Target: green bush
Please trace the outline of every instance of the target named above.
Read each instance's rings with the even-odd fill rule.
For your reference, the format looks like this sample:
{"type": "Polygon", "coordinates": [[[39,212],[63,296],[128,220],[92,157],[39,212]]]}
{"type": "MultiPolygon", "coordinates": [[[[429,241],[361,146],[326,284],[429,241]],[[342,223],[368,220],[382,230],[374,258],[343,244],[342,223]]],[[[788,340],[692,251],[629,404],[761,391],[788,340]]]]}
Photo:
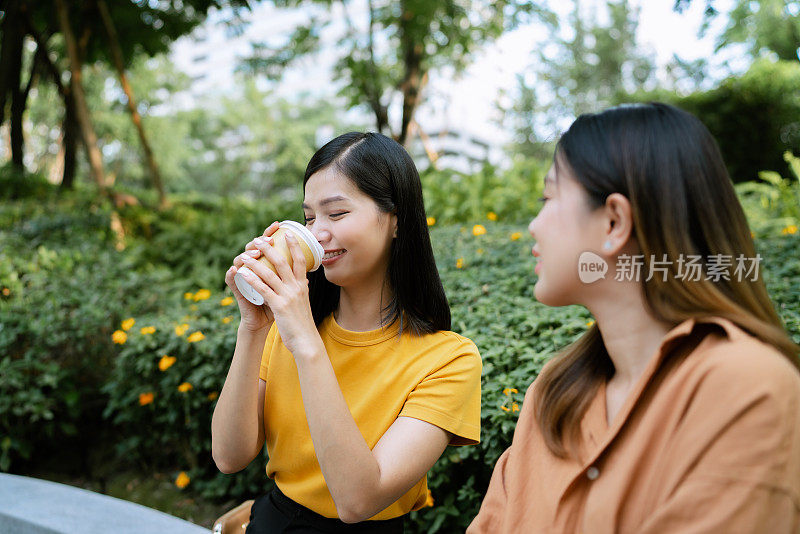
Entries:
{"type": "MultiPolygon", "coordinates": [[[[0,336],[0,470],[21,469],[40,462],[49,449],[69,442],[87,448],[113,445],[115,462],[135,462],[141,468],[186,471],[191,481],[186,491],[224,501],[248,498],[269,489],[263,455],[240,474],[218,474],[210,455],[210,418],[234,348],[238,312],[222,282],[222,274],[245,241],[272,219],[283,219],[268,212],[271,201],[261,204],[222,202],[200,197],[178,199],[162,216],[134,206],[120,211],[128,247],[116,251],[111,209],[76,195],[40,204],[21,200],[0,206],[0,336]]],[[[531,291],[535,282],[526,217],[535,210],[527,197],[515,201],[507,194],[478,202],[480,224],[442,225],[442,219],[465,217],[469,212],[441,212],[431,230],[438,265],[452,309],[453,329],[475,341],[483,356],[482,439],[479,446],[448,449],[428,477],[435,505],[413,513],[409,532],[461,532],[476,513],[498,456],[509,445],[525,390],[551,355],[584,332],[592,319],[582,307],[549,308],[536,302],[531,291]],[[499,221],[486,220],[483,210],[496,210],[499,221]],[[519,223],[503,224],[505,215],[519,223]]],[[[800,256],[800,235],[795,228],[753,224],[769,290],[793,338],[800,343],[800,256]]],[[[431,206],[447,206],[445,198],[428,200],[431,206]]],[[[494,179],[488,176],[473,179],[484,184],[494,179]]],[[[493,189],[484,185],[482,190],[488,197],[493,189]]],[[[777,205],[768,205],[764,217],[777,205]]]]}
{"type": "Polygon", "coordinates": [[[118,347],[110,377],[103,386],[103,392],[108,400],[104,415],[113,424],[117,438],[115,445],[117,456],[136,461],[147,468],[169,469],[177,467],[186,472],[203,496],[221,499],[254,495],[265,488],[264,462],[256,461],[245,473],[232,476],[219,474],[211,459],[211,416],[229,365],[235,342],[238,323],[238,311],[234,300],[227,291],[225,295],[202,288],[173,300],[174,306],[159,313],[129,317],[122,321],[110,337],[118,347]]]}
{"type": "Polygon", "coordinates": [[[771,233],[779,230],[785,233],[792,233],[797,232],[797,227],[800,223],[800,159],[786,151],[784,158],[788,165],[793,176],[789,178],[783,178],[777,173],[773,171],[763,171],[759,173],[760,182],[752,181],[737,184],[736,191],[745,209],[751,226],[761,232],[771,233]]]}
{"type": "Polygon", "coordinates": [[[0,219],[7,230],[0,233],[0,365],[0,436],[0,469],[8,470],[16,463],[29,466],[56,449],[80,449],[98,438],[103,400],[98,387],[105,380],[112,351],[109,335],[119,309],[133,307],[141,309],[153,308],[152,295],[145,289],[167,282],[166,270],[134,270],[128,258],[114,249],[110,236],[108,212],[94,210],[77,200],[60,203],[26,201],[3,207],[0,219]]]}
{"type": "Polygon", "coordinates": [[[626,100],[640,101],[659,100],[671,103],[695,115],[706,125],[717,141],[731,177],[735,183],[757,179],[760,171],[769,170],[783,174],[787,172],[787,166],[782,156],[787,151],[800,154],[800,63],[793,61],[774,61],[764,58],[754,62],[746,73],[726,79],[717,87],[709,91],[680,95],[660,90],[629,95],[626,100]]]}
{"type": "Polygon", "coordinates": [[[488,219],[504,222],[515,222],[523,220],[538,209],[538,200],[542,193],[544,177],[549,167],[549,162],[532,159],[522,159],[513,163],[509,169],[503,171],[487,163],[481,170],[473,174],[468,174],[452,170],[441,170],[429,169],[423,172],[421,177],[427,214],[440,225],[484,220],[488,219]]]}
{"type": "Polygon", "coordinates": [[[11,200],[23,198],[35,197],[39,198],[48,195],[53,192],[56,188],[46,180],[43,176],[22,171],[10,162],[0,167],[0,200],[11,200]]]}

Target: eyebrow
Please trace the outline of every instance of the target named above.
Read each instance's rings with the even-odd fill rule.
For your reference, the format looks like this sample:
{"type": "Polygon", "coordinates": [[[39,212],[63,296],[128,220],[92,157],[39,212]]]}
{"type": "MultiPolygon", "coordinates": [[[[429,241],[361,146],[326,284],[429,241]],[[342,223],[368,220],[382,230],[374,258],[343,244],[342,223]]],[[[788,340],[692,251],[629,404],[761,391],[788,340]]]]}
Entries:
{"type": "MultiPolygon", "coordinates": [[[[325,205],[340,201],[347,201],[348,199],[343,196],[332,196],[334,197],[329,197],[319,202],[320,206],[325,206],[325,205]]],[[[301,207],[304,209],[310,209],[310,207],[307,203],[303,202],[301,207]]]]}

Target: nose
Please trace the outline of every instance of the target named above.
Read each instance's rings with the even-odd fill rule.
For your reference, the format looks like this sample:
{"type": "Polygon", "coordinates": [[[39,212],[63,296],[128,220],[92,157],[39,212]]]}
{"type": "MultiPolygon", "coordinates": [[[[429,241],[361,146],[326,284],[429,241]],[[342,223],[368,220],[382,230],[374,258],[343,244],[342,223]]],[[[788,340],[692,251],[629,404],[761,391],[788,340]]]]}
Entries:
{"type": "Polygon", "coordinates": [[[330,240],[331,235],[329,229],[322,223],[316,219],[310,225],[309,229],[320,244],[323,244],[330,240]]]}
{"type": "Polygon", "coordinates": [[[535,229],[538,218],[538,214],[534,219],[532,219],[528,226],[528,230],[529,232],[532,237],[536,238],[536,234],[535,229]]]}

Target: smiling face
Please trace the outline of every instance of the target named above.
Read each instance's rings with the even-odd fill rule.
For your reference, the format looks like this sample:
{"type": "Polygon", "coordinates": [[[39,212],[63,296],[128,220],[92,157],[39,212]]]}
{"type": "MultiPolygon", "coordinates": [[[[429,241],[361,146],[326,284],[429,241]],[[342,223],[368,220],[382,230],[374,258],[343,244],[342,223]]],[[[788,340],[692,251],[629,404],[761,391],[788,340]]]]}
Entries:
{"type": "Polygon", "coordinates": [[[580,281],[578,274],[579,255],[585,251],[597,250],[597,244],[602,241],[602,222],[600,218],[602,210],[591,210],[588,195],[572,174],[567,164],[560,163],[552,166],[546,177],[542,200],[544,204],[538,214],[529,225],[529,231],[536,241],[532,251],[537,260],[535,271],[539,278],[534,289],[535,298],[544,304],[551,306],[561,306],[581,303],[581,297],[590,287],[580,281]]]}
{"type": "Polygon", "coordinates": [[[313,174],[306,183],[303,207],[307,226],[326,251],[322,262],[326,279],[343,288],[353,287],[365,284],[383,284],[386,278],[391,244],[396,231],[397,219],[394,214],[381,211],[370,197],[358,189],[354,183],[337,169],[335,165],[330,165],[313,174]]]}

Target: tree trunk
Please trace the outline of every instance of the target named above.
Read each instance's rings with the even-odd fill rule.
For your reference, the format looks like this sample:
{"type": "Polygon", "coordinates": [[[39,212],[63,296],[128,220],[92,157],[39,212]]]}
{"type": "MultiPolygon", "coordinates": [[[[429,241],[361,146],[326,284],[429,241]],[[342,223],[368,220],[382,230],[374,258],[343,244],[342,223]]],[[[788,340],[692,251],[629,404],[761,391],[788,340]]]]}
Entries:
{"type": "Polygon", "coordinates": [[[404,6],[401,25],[401,44],[404,54],[404,60],[405,76],[400,86],[403,96],[403,107],[401,127],[397,140],[401,144],[405,146],[408,141],[408,129],[420,100],[420,96],[424,73],[422,66],[422,62],[424,50],[421,42],[414,42],[412,33],[408,28],[413,22],[414,14],[406,10],[404,1],[404,6]]]}
{"type": "Polygon", "coordinates": [[[11,87],[12,97],[10,123],[10,134],[12,157],[12,162],[19,168],[24,168],[24,113],[27,107],[28,98],[32,87],[37,83],[39,67],[42,59],[43,50],[38,48],[32,61],[29,78],[24,90],[17,83],[11,87]]]}
{"type": "Polygon", "coordinates": [[[72,98],[69,94],[65,96],[65,112],[62,127],[62,144],[64,155],[62,180],[60,185],[61,189],[73,189],[77,160],[76,158],[79,132],[79,128],[75,116],[74,103],[72,98]]]}
{"type": "Polygon", "coordinates": [[[105,0],[96,0],[96,4],[99,10],[108,38],[112,59],[117,71],[123,91],[125,92],[132,121],[137,130],[147,164],[149,168],[153,186],[159,194],[159,207],[167,207],[167,201],[159,170],[146,136],[140,115],[138,111],[132,89],[125,73],[122,52],[116,31],[105,0]]]}
{"type": "Polygon", "coordinates": [[[389,128],[388,119],[388,110],[386,105],[382,104],[381,99],[383,88],[383,84],[380,78],[376,64],[374,48],[375,22],[375,7],[373,1],[368,2],[369,12],[368,43],[369,59],[370,79],[365,80],[365,86],[363,90],[368,97],[370,106],[375,114],[377,130],[380,134],[389,128]]]}
{"type": "Polygon", "coordinates": [[[25,94],[17,83],[11,86],[10,133],[11,158],[13,165],[19,169],[24,169],[24,131],[23,118],[25,106],[25,94]]]}
{"type": "Polygon", "coordinates": [[[102,158],[97,142],[97,137],[93,127],[82,83],[81,62],[77,43],[69,21],[69,10],[65,0],[54,0],[61,30],[65,41],[70,64],[71,75],[70,90],[74,100],[76,117],[80,130],[93,178],[103,194],[107,194],[102,158]]]}
{"type": "Polygon", "coordinates": [[[64,104],[64,116],[62,124],[62,135],[63,167],[61,171],[62,175],[60,189],[69,189],[73,188],[76,169],[77,153],[80,131],[75,114],[75,105],[69,88],[62,83],[60,71],[50,58],[47,49],[47,39],[36,29],[28,13],[23,12],[27,31],[33,38],[37,45],[37,50],[42,64],[56,86],[64,104]]]}
{"type": "Polygon", "coordinates": [[[5,122],[5,113],[7,98],[10,92],[12,99],[12,115],[11,142],[12,160],[15,166],[22,168],[21,137],[20,124],[14,124],[13,117],[14,113],[19,111],[21,96],[21,87],[20,89],[24,34],[21,23],[19,2],[11,2],[5,13],[2,30],[2,48],[0,52],[0,125],[5,122]]]}

